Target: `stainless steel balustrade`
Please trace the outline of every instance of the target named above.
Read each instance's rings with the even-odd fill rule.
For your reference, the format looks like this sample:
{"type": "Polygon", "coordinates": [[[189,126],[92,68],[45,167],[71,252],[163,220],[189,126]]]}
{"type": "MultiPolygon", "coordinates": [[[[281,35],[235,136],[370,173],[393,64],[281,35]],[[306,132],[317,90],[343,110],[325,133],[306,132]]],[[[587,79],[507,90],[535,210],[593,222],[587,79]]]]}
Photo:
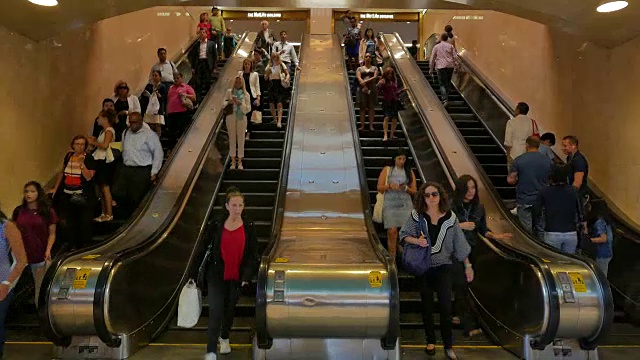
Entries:
{"type": "Polygon", "coordinates": [[[485,239],[476,247],[477,255],[474,262],[478,275],[470,287],[482,320],[504,347],[528,359],[552,355],[559,347],[553,340],[559,340],[561,345],[571,349],[574,358],[588,358],[610,325],[613,311],[610,291],[607,281],[591,262],[569,255],[560,253],[551,248],[532,239],[506,216],[506,209],[471,152],[417,65],[406,50],[398,34],[385,34],[384,39],[398,73],[410,91],[415,106],[422,115],[426,130],[433,135],[434,146],[441,154],[447,171],[454,177],[468,173],[477,179],[481,202],[486,206],[488,226],[496,232],[509,232],[514,234],[513,239],[500,241],[485,239]],[[572,277],[576,283],[582,280],[583,284],[572,284],[572,277]]]}
{"type": "Polygon", "coordinates": [[[305,37],[301,51],[304,57],[297,92],[297,104],[293,112],[292,146],[281,232],[268,256],[263,258],[258,282],[257,317],[258,323],[254,351],[254,359],[329,359],[342,358],[337,354],[348,354],[358,358],[398,359],[399,355],[397,340],[398,299],[396,268],[389,256],[371,236],[363,200],[363,174],[354,152],[354,121],[340,39],[336,36],[312,35],[305,37]]]}
{"type": "Polygon", "coordinates": [[[245,32],[236,50],[198,110],[193,123],[178,145],[150,199],[127,230],[107,244],[88,252],[76,253],[51,267],[41,293],[40,309],[42,322],[48,336],[56,345],[55,357],[68,359],[92,357],[124,359],[146,344],[164,328],[172,316],[181,287],[186,281],[202,243],[201,237],[214,202],[224,166],[224,156],[216,149],[224,147],[221,129],[222,120],[221,107],[223,97],[252,48],[256,34],[245,32]]]}

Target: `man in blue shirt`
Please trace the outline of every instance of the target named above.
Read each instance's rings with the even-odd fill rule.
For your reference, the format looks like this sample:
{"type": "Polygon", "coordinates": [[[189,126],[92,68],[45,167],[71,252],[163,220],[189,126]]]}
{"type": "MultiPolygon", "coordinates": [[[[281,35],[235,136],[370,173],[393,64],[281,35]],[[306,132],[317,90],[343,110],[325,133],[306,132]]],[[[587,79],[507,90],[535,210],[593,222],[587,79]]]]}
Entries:
{"type": "Polygon", "coordinates": [[[537,136],[529,136],[526,140],[526,152],[515,159],[511,165],[507,180],[509,184],[516,184],[516,198],[518,218],[526,230],[542,240],[543,223],[537,222],[536,230],[533,226],[532,212],[538,196],[538,192],[547,185],[548,179],[553,163],[547,156],[539,152],[540,140],[537,136]]]}
{"type": "Polygon", "coordinates": [[[123,165],[119,172],[113,188],[113,194],[119,205],[123,205],[128,212],[133,212],[141,202],[152,185],[156,180],[157,175],[161,168],[164,155],[160,141],[156,133],[144,122],[141,113],[134,112],[129,114],[129,128],[123,132],[123,149],[122,153],[123,165]]]}
{"type": "Polygon", "coordinates": [[[587,160],[579,150],[579,141],[577,137],[572,135],[564,137],[562,141],[563,151],[567,156],[566,162],[571,170],[568,179],[569,183],[577,190],[583,200],[587,194],[587,188],[589,168],[587,160]]]}

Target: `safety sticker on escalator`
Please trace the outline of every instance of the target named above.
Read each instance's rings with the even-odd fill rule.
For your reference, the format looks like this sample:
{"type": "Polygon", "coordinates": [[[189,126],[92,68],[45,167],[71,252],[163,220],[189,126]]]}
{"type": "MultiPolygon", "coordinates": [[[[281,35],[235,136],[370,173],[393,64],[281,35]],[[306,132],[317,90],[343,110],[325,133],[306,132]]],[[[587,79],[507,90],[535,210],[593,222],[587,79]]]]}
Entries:
{"type": "Polygon", "coordinates": [[[91,270],[90,268],[83,268],[85,269],[80,269],[76,271],[75,278],[73,282],[72,288],[75,289],[82,289],[86,288],[88,280],[90,276],[91,270]]]}
{"type": "Polygon", "coordinates": [[[93,260],[98,258],[102,255],[87,255],[85,256],[84,256],[80,259],[87,260],[93,260]]]}
{"type": "Polygon", "coordinates": [[[379,271],[371,271],[369,274],[369,283],[372,288],[378,288],[382,287],[382,273],[379,271]]]}
{"type": "Polygon", "coordinates": [[[580,293],[587,292],[587,288],[584,280],[581,274],[577,272],[569,272],[568,274],[571,279],[571,281],[573,285],[575,291],[580,293]]]}
{"type": "Polygon", "coordinates": [[[288,263],[289,261],[289,259],[284,257],[279,257],[274,260],[275,263],[288,263]]]}

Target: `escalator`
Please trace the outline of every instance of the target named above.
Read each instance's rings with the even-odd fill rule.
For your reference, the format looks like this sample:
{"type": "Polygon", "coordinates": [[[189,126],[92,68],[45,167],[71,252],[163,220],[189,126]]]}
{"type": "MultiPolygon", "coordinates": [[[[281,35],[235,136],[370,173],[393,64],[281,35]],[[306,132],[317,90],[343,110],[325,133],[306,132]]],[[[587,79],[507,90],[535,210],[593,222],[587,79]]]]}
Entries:
{"type": "Polygon", "coordinates": [[[180,141],[161,173],[158,183],[125,230],[104,245],[73,253],[54,262],[47,272],[40,295],[40,318],[46,337],[56,345],[56,358],[66,358],[90,355],[116,359],[126,358],[164,331],[173,317],[177,297],[206,241],[202,235],[219,202],[217,194],[224,191],[222,178],[229,173],[225,172],[228,145],[221,108],[222,98],[252,47],[255,33],[245,33],[234,53],[220,74],[220,79],[211,89],[199,107],[192,124],[180,141]]]}
{"type": "MultiPolygon", "coordinates": [[[[515,188],[506,183],[507,165],[505,151],[502,145],[507,121],[515,115],[514,111],[492,86],[486,81],[466,58],[461,56],[462,70],[454,75],[448,110],[449,115],[497,190],[505,204],[510,205],[515,202],[515,188]]],[[[615,322],[608,343],[623,344],[637,344],[640,331],[640,285],[635,276],[640,270],[640,263],[636,261],[636,256],[640,251],[640,226],[630,219],[607,198],[605,194],[590,180],[589,193],[591,198],[606,201],[611,209],[614,232],[614,257],[610,264],[608,278],[610,282],[615,304],[615,322]]],[[[434,91],[439,95],[439,85],[437,79],[428,75],[429,65],[427,61],[416,61],[434,91]]]]}
{"type": "MultiPolygon", "coordinates": [[[[384,115],[380,101],[375,110],[374,131],[366,130],[358,132],[359,146],[367,182],[370,209],[372,213],[376,198],[378,177],[385,166],[393,166],[393,157],[400,149],[409,155],[407,160],[413,164],[413,171],[416,176],[418,189],[424,180],[435,181],[447,185],[447,190],[451,191],[448,179],[433,147],[428,140],[420,145],[422,163],[417,165],[414,149],[407,136],[408,131],[419,132],[424,132],[421,126],[419,115],[416,111],[410,108],[400,113],[398,127],[395,134],[396,138],[384,142],[382,129],[384,115]],[[404,124],[414,125],[419,124],[419,128],[407,129],[404,124]]],[[[400,321],[401,337],[403,344],[422,344],[424,337],[420,294],[413,276],[400,268],[398,276],[400,291],[400,321]]],[[[478,336],[471,338],[464,338],[461,325],[456,327],[454,335],[458,345],[490,345],[489,340],[483,336],[478,336]]],[[[376,233],[381,242],[386,245],[387,233],[382,224],[375,224],[376,233]]],[[[357,122],[360,108],[356,98],[356,91],[352,90],[352,95],[355,113],[354,117],[357,122]]],[[[350,72],[349,84],[354,84],[355,73],[350,72]]],[[[439,325],[439,316],[436,315],[435,324],[439,325]]],[[[410,100],[405,97],[404,103],[410,104],[410,100]]],[[[462,313],[453,315],[461,317],[462,313]]]]}
{"type": "MultiPolygon", "coordinates": [[[[34,289],[33,277],[28,274],[20,278],[15,290],[15,299],[12,303],[7,322],[7,328],[11,336],[16,336],[23,339],[42,340],[42,334],[36,331],[39,327],[36,308],[32,300],[34,289]]],[[[94,247],[109,242],[125,230],[135,218],[136,214],[131,215],[116,205],[113,209],[114,219],[108,222],[92,222],[92,237],[87,242],[88,247],[94,247]]],[[[172,60],[180,72],[184,74],[185,81],[194,86],[191,74],[191,66],[187,58],[190,50],[197,43],[196,39],[181,53],[172,60]]],[[[173,149],[165,131],[160,138],[164,153],[163,165],[168,161],[173,149]]],[[[55,248],[62,256],[66,251],[64,231],[60,226],[55,248]]],[[[94,215],[98,216],[101,212],[99,200],[94,215]]],[[[226,59],[219,61],[221,72],[226,62],[226,59]]],[[[140,206],[140,208],[144,207],[144,203],[151,199],[147,196],[140,206]]],[[[213,77],[214,84],[218,77],[213,77]]]]}
{"type": "MultiPolygon", "coordinates": [[[[559,253],[554,249],[531,239],[512,219],[500,193],[489,177],[449,115],[444,110],[438,98],[397,34],[385,34],[383,38],[397,72],[408,90],[406,95],[419,120],[401,114],[408,142],[419,165],[433,163],[430,151],[435,152],[451,188],[453,179],[464,174],[472,175],[477,181],[480,200],[486,210],[488,226],[495,231],[512,233],[514,238],[499,240],[482,238],[473,249],[475,276],[469,291],[473,308],[488,338],[520,357],[528,359],[562,357],[561,348],[574,358],[587,359],[597,356],[596,350],[608,332],[613,318],[613,303],[608,283],[594,263],[572,255],[559,253]]],[[[457,108],[463,104],[449,102],[457,108]]],[[[423,167],[422,172],[436,168],[423,167]]]]}
{"type": "MultiPolygon", "coordinates": [[[[282,207],[282,202],[278,202],[278,190],[282,185],[282,177],[288,167],[287,134],[290,130],[289,115],[295,102],[290,99],[295,96],[296,80],[299,75],[293,78],[289,101],[290,107],[284,107],[281,129],[276,126],[268,109],[269,93],[267,86],[261,86],[263,109],[263,123],[254,126],[251,137],[245,144],[244,171],[230,170],[228,160],[221,181],[221,185],[216,196],[211,220],[216,220],[223,214],[227,188],[237,187],[245,196],[244,215],[253,222],[258,242],[258,253],[263,255],[273,236],[275,219],[278,209],[282,207]]],[[[246,293],[242,293],[235,310],[235,316],[230,338],[235,343],[250,344],[255,326],[255,278],[252,285],[247,288],[246,293]]],[[[209,312],[208,297],[204,297],[200,321],[192,328],[187,329],[178,327],[175,318],[170,324],[167,332],[163,333],[155,342],[161,343],[182,344],[207,343],[207,325],[209,312]]]]}

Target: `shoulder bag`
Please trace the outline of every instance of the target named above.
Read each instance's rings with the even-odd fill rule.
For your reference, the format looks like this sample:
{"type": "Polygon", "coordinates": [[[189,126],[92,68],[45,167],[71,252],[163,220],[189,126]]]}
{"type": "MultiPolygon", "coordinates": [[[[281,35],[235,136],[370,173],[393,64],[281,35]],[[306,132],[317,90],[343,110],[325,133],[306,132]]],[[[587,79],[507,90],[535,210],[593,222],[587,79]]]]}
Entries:
{"type": "MultiPolygon", "coordinates": [[[[384,197],[384,193],[378,192],[376,196],[376,204],[375,202],[372,218],[373,221],[377,223],[383,223],[383,217],[384,197]]],[[[391,172],[391,168],[390,167],[386,167],[387,171],[388,171],[387,175],[385,179],[385,184],[383,185],[387,186],[388,184],[389,177],[391,172]]]]}
{"type": "Polygon", "coordinates": [[[427,241],[427,246],[425,247],[409,243],[405,241],[403,247],[402,263],[405,270],[409,273],[415,276],[421,276],[425,274],[431,266],[431,246],[429,238],[428,230],[426,227],[426,220],[423,214],[418,215],[418,226],[420,231],[425,237],[427,241]]]}

